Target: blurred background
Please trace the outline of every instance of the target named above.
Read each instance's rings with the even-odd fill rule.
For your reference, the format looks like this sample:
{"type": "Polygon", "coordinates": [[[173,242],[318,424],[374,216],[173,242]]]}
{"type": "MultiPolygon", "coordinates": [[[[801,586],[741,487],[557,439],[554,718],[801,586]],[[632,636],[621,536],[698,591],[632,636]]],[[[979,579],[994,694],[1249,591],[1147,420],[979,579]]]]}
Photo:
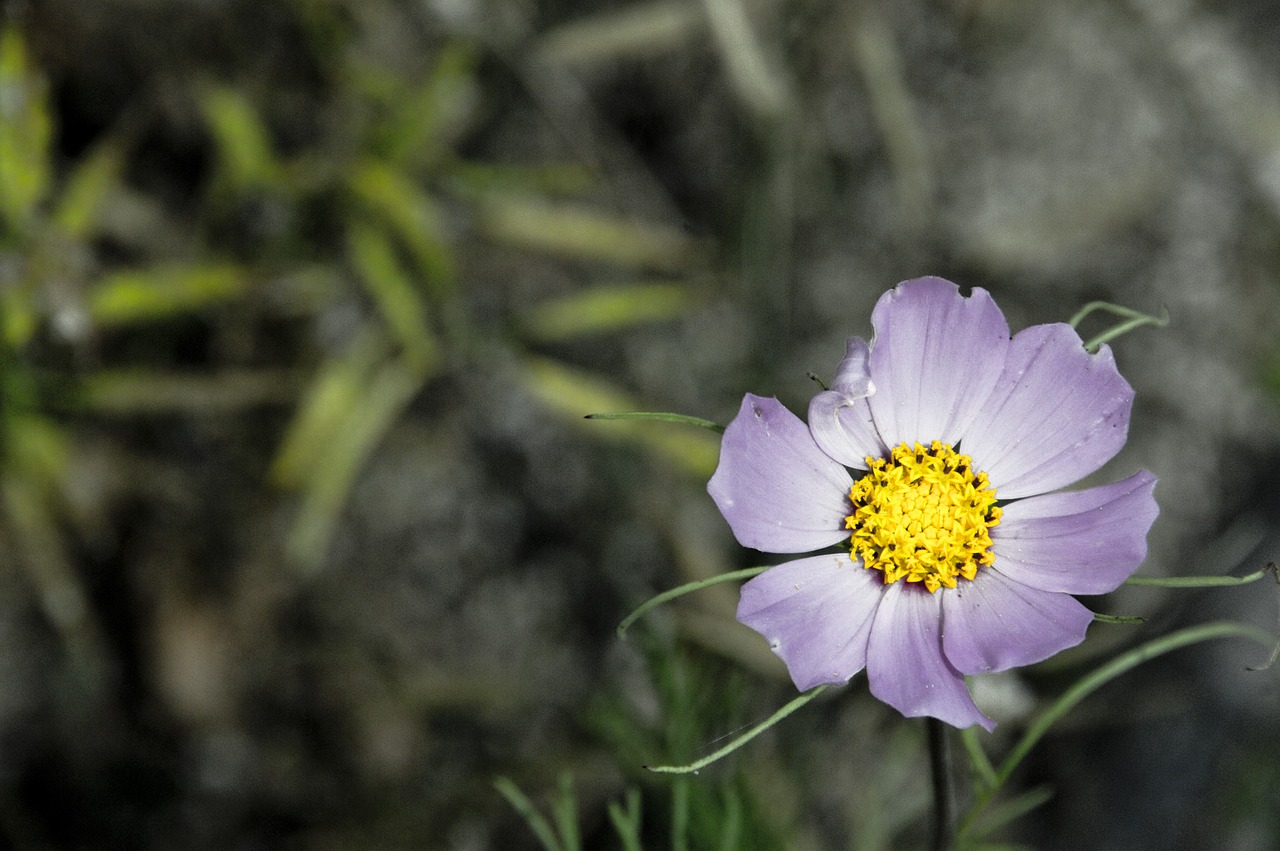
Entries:
{"type": "MultiPolygon", "coordinates": [[[[806,372],[830,379],[849,334],[867,335],[874,300],[900,280],[931,273],[992,291],[1014,327],[1065,319],[1096,298],[1171,317],[1114,343],[1120,368],[1138,392],[1129,444],[1098,481],[1150,467],[1162,480],[1146,575],[1252,572],[1280,552],[1280,12],[1267,0],[1070,0],[1049,4],[991,0],[7,0],[0,22],[0,847],[19,849],[529,849],[543,847],[494,782],[505,777],[542,812],[578,826],[582,848],[621,848],[614,822],[638,822],[644,848],[889,849],[923,844],[929,796],[922,729],[872,700],[860,678],[710,770],[674,782],[642,766],[691,759],[795,694],[761,638],[734,623],[735,588],[721,585],[654,613],[620,643],[615,624],[652,593],[759,561],[735,543],[704,490],[718,454],[715,434],[675,424],[583,421],[590,411],[669,410],[727,422],[745,391],[777,396],[800,413],[815,389],[806,372]]],[[[1259,648],[1224,641],[1166,657],[1107,687],[1066,718],[1014,778],[1047,802],[995,835],[1031,848],[1280,848],[1280,701],[1259,648]]],[[[1038,667],[974,685],[1001,726],[983,741],[999,756],[1035,706],[1119,651],[1177,626],[1225,616],[1276,630],[1277,595],[1271,582],[1201,593],[1128,587],[1093,608],[1148,618],[1145,626],[1094,625],[1087,644],[1038,667]]]]}

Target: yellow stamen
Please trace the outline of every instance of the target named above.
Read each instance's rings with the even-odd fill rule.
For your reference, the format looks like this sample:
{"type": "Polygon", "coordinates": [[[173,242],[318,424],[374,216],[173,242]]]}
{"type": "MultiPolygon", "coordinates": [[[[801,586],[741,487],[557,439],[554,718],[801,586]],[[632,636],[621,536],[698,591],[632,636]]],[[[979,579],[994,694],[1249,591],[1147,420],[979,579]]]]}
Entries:
{"type": "Polygon", "coordinates": [[[1002,512],[986,474],[973,472],[970,456],[958,454],[951,446],[934,440],[930,446],[901,444],[892,451],[889,459],[866,458],[870,471],[851,487],[852,512],[846,519],[846,527],[853,530],[850,541],[852,558],[861,558],[866,568],[883,571],[886,585],[901,579],[914,583],[923,582],[929,591],[956,587],[958,577],[973,580],[980,565],[990,565],[994,559],[989,529],[998,525],[1002,512]]]}

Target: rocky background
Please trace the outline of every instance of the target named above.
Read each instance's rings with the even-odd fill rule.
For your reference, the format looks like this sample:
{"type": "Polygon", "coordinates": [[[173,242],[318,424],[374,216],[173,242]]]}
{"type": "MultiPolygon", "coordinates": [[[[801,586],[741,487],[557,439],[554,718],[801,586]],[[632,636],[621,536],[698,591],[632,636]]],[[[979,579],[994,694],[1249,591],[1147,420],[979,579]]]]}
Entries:
{"type": "MultiPolygon", "coordinates": [[[[732,539],[703,489],[717,457],[713,433],[669,424],[582,421],[592,411],[665,409],[726,422],[745,391],[776,396],[801,412],[814,390],[806,372],[829,378],[850,334],[867,335],[874,300],[901,279],[932,273],[991,290],[1015,327],[1065,319],[1096,298],[1170,317],[1112,344],[1137,397],[1129,445],[1099,478],[1152,468],[1162,509],[1143,574],[1250,573],[1280,553],[1280,15],[1270,2],[934,0],[274,0],[8,0],[0,10],[0,845],[17,849],[537,849],[538,839],[494,784],[505,777],[544,814],[572,799],[583,848],[620,848],[609,815],[639,815],[645,848],[909,849],[925,842],[929,796],[922,730],[874,701],[858,679],[716,767],[677,782],[645,772],[644,764],[686,760],[791,699],[791,685],[760,639],[734,622],[732,585],[707,590],[653,614],[620,643],[613,628],[641,600],[680,583],[755,563],[732,539]]],[[[1280,725],[1276,676],[1259,647],[1221,641],[1165,657],[1094,694],[1039,746],[1008,794],[1043,789],[1044,804],[993,835],[1029,847],[1274,849],[1280,836],[1280,725]]],[[[1036,668],[979,685],[1003,725],[985,743],[1000,755],[1034,707],[1119,651],[1180,625],[1227,617],[1277,630],[1277,589],[1271,582],[1192,593],[1129,587],[1093,607],[1148,618],[1144,626],[1095,625],[1086,645],[1036,668]]],[[[1090,337],[1111,321],[1095,313],[1081,329],[1090,337]]]]}

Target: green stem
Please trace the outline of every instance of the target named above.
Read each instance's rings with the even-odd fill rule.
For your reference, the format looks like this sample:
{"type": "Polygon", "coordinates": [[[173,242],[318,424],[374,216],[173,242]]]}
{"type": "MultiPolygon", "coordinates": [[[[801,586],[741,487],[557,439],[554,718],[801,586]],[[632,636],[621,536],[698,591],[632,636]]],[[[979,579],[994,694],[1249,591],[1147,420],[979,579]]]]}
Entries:
{"type": "Polygon", "coordinates": [[[714,585],[753,577],[767,570],[769,566],[744,569],[714,576],[710,578],[685,584],[661,593],[651,598],[635,609],[622,620],[616,630],[619,638],[625,640],[626,631],[638,619],[654,608],[679,597],[714,585]]]}
{"type": "Polygon", "coordinates": [[[1103,685],[1144,662],[1185,646],[1213,639],[1234,637],[1247,638],[1271,649],[1275,640],[1267,633],[1254,626],[1236,622],[1220,621],[1181,630],[1143,644],[1118,657],[1080,680],[1042,713],[1036,719],[998,769],[994,783],[983,790],[960,824],[958,835],[963,837],[975,819],[989,803],[1024,758],[1055,722],[1103,685]]]}
{"type": "Polygon", "coordinates": [[[657,766],[645,766],[648,770],[656,773],[679,774],[689,774],[694,773],[735,751],[778,723],[791,714],[811,701],[826,690],[828,686],[822,685],[800,695],[789,702],[764,721],[752,728],[723,747],[700,759],[686,765],[674,766],[667,765],[657,766]]]}
{"type": "Polygon", "coordinates": [[[954,812],[952,767],[946,725],[938,719],[931,717],[926,719],[930,759],[931,778],[934,801],[932,847],[933,851],[951,851],[954,847],[954,812]]]}
{"type": "Polygon", "coordinates": [[[1125,584],[1136,586],[1182,588],[1216,587],[1242,585],[1257,581],[1269,572],[1276,576],[1278,582],[1280,582],[1280,574],[1277,574],[1277,565],[1270,562],[1267,566],[1255,572],[1242,577],[1222,576],[1158,577],[1131,577],[1125,581],[1125,584]]]}
{"type": "Polygon", "coordinates": [[[583,418],[598,420],[629,420],[634,419],[659,421],[698,426],[719,433],[724,433],[725,427],[713,421],[681,414],[661,412],[640,412],[608,412],[587,414],[583,418]]]}

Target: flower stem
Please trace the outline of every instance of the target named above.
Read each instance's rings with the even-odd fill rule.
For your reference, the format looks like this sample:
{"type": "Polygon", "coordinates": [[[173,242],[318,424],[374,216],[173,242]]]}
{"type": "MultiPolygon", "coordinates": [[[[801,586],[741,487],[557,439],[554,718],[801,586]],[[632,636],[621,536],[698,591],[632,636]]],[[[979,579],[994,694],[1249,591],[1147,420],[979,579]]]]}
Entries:
{"type": "Polygon", "coordinates": [[[946,724],[938,719],[930,717],[926,719],[930,759],[931,777],[934,795],[934,817],[931,847],[934,851],[951,851],[955,843],[953,772],[946,724]]]}

